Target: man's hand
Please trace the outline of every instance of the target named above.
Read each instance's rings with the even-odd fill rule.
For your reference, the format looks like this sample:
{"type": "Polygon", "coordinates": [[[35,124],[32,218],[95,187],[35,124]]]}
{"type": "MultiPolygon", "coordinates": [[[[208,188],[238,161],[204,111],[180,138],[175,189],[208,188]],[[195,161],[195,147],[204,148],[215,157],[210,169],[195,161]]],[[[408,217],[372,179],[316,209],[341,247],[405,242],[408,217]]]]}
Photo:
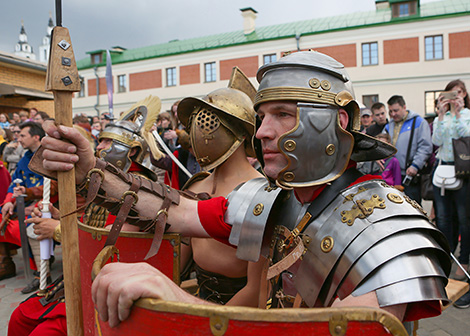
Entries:
{"type": "Polygon", "coordinates": [[[106,322],[109,321],[109,326],[114,327],[129,317],[131,308],[134,302],[142,297],[158,298],[169,301],[180,301],[194,303],[208,303],[204,301],[196,298],[184,291],[171,280],[158,270],[146,263],[137,263],[133,264],[121,263],[112,263],[105,265],[94,281],[92,287],[92,297],[101,319],[106,322]]]}
{"type": "Polygon", "coordinates": [[[33,223],[34,225],[33,229],[35,234],[39,236],[36,239],[41,240],[49,238],[53,238],[54,228],[55,230],[56,226],[60,225],[60,221],[50,218],[33,217],[25,221],[27,224],[33,223]]]}
{"type": "Polygon", "coordinates": [[[11,215],[13,215],[15,205],[11,202],[6,202],[2,207],[2,217],[4,217],[9,213],[11,215]]]}
{"type": "Polygon", "coordinates": [[[411,166],[409,167],[408,167],[406,171],[406,175],[413,176],[415,176],[418,172],[418,171],[415,167],[411,166]]]}
{"type": "Polygon", "coordinates": [[[15,197],[15,198],[21,195],[24,195],[26,192],[26,188],[23,186],[17,186],[19,187],[14,187],[13,190],[13,197],[15,197]]]}
{"type": "Polygon", "coordinates": [[[76,184],[80,183],[85,179],[87,172],[95,166],[95,158],[91,147],[89,141],[73,128],[55,125],[53,121],[47,121],[43,123],[43,128],[50,137],[44,137],[41,142],[44,149],[43,155],[44,159],[43,163],[44,168],[55,171],[69,171],[75,166],[76,184]]]}
{"type": "MultiPolygon", "coordinates": [[[[59,220],[60,218],[60,211],[51,204],[49,204],[49,211],[51,214],[51,218],[59,220]]],[[[38,207],[36,207],[31,215],[33,217],[42,217],[42,211],[44,206],[43,205],[41,201],[39,202],[38,203],[38,207]]]]}
{"type": "Polygon", "coordinates": [[[178,137],[177,133],[173,130],[169,130],[167,131],[163,134],[163,138],[167,140],[177,139],[176,138],[178,137]]]}

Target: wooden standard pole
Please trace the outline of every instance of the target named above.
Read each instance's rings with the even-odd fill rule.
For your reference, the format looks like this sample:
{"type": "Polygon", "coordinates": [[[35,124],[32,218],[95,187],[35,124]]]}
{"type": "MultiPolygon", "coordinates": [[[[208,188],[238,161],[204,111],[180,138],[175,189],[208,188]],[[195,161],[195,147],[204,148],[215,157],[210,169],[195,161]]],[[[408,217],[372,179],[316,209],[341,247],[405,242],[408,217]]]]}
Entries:
{"type": "MultiPolygon", "coordinates": [[[[80,90],[80,83],[78,73],[68,30],[64,27],[56,26],[53,30],[52,36],[51,49],[46,82],[46,90],[53,92],[54,96],[55,120],[61,125],[72,127],[72,93],[80,90]]],[[[84,335],[83,324],[79,253],[77,217],[75,214],[60,219],[63,254],[63,267],[65,291],[65,297],[68,335],[75,336],[80,336],[84,335]]],[[[65,214],[73,212],[76,208],[75,170],[65,172],[58,172],[58,190],[60,213],[65,214]]]]}

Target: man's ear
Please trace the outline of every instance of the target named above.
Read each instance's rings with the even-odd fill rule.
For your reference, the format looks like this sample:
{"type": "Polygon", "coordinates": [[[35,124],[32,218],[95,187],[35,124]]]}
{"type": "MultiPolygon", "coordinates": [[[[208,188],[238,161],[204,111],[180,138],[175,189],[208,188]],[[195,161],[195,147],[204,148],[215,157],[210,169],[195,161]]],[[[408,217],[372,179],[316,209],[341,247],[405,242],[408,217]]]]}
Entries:
{"type": "Polygon", "coordinates": [[[347,129],[347,127],[349,120],[349,116],[347,112],[344,109],[340,108],[338,112],[339,116],[339,122],[342,128],[345,130],[347,129]]]}
{"type": "Polygon", "coordinates": [[[135,147],[133,148],[131,148],[129,152],[129,157],[133,157],[137,152],[138,149],[135,147]]]}

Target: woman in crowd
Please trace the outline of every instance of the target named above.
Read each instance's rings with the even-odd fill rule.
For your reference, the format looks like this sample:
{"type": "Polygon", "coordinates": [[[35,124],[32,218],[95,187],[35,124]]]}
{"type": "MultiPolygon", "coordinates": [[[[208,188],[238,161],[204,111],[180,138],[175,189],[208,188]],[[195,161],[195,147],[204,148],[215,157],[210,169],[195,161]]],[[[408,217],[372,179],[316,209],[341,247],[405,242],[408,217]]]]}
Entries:
{"type": "Polygon", "coordinates": [[[0,128],[4,129],[9,128],[10,124],[8,116],[4,113],[0,113],[0,128]]]}
{"type": "MultiPolygon", "coordinates": [[[[452,139],[470,136],[470,100],[464,83],[460,80],[453,80],[447,84],[444,91],[453,91],[457,93],[455,99],[450,99],[441,94],[438,99],[437,108],[437,116],[434,121],[433,126],[433,144],[439,147],[436,157],[439,165],[454,165],[454,156],[452,143],[452,139]]],[[[468,269],[470,250],[470,224],[467,217],[466,202],[467,193],[469,185],[468,179],[464,179],[462,188],[457,190],[445,190],[444,195],[441,195],[441,189],[434,186],[434,195],[437,217],[437,226],[444,234],[448,240],[452,252],[456,247],[453,242],[452,208],[456,212],[459,224],[459,228],[461,239],[459,261],[466,270],[468,269]]],[[[466,277],[461,269],[457,268],[455,278],[462,280],[466,277]]]]}

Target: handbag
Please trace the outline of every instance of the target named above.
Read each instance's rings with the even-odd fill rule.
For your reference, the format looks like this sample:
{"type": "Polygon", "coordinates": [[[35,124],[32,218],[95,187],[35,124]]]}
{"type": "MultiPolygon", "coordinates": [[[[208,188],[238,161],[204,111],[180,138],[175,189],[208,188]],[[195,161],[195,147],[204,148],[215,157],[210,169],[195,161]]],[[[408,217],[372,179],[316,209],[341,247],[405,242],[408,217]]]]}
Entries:
{"type": "Polygon", "coordinates": [[[441,196],[444,196],[446,190],[457,190],[461,188],[463,183],[462,179],[457,178],[455,174],[455,165],[442,165],[440,160],[438,165],[434,173],[433,180],[433,185],[441,189],[441,196]]]}
{"type": "Polygon", "coordinates": [[[429,173],[422,173],[421,176],[421,195],[424,200],[428,200],[430,201],[434,200],[434,196],[432,179],[432,175],[429,173]]]}
{"type": "Polygon", "coordinates": [[[454,154],[455,172],[456,176],[460,178],[470,177],[470,137],[463,137],[456,139],[452,139],[453,149],[454,154]]]}

